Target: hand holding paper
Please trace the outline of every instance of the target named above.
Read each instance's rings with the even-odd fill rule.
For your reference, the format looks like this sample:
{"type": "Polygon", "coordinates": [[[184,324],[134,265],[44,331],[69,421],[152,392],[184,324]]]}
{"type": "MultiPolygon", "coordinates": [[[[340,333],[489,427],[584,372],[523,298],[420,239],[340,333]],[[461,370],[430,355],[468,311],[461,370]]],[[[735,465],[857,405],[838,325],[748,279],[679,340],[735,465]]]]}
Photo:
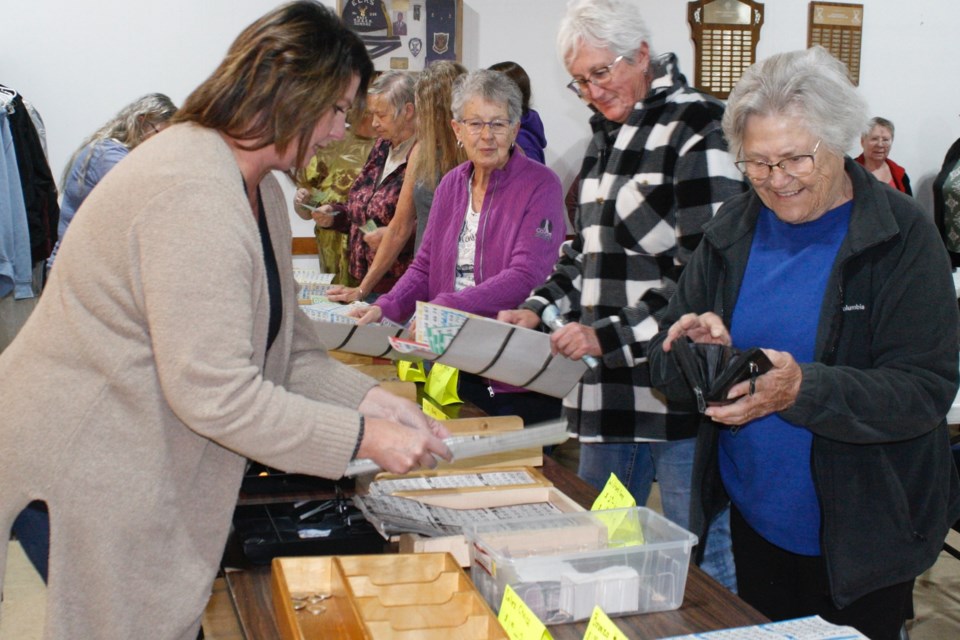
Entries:
{"type": "Polygon", "coordinates": [[[365,432],[356,457],[371,459],[383,469],[395,473],[405,473],[418,467],[431,468],[436,466],[438,457],[447,460],[452,459],[452,453],[442,440],[450,435],[447,429],[435,420],[426,416],[416,404],[396,396],[378,387],[374,387],[365,396],[358,409],[365,418],[365,432]]]}

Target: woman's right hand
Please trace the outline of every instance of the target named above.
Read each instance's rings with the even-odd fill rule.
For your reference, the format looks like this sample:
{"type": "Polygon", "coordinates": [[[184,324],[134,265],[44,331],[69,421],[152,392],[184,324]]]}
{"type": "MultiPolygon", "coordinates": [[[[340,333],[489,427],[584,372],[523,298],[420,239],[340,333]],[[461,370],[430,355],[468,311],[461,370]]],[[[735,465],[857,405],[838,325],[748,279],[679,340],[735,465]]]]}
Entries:
{"type": "Polygon", "coordinates": [[[662,346],[664,352],[669,352],[673,341],[683,336],[687,336],[694,342],[715,344],[732,345],[732,340],[728,330],[719,316],[711,311],[703,314],[689,313],[684,315],[669,328],[662,346]]]}
{"type": "Polygon", "coordinates": [[[380,321],[382,317],[382,310],[379,306],[373,305],[367,306],[358,306],[350,309],[346,314],[349,317],[358,319],[358,325],[364,325],[380,321]]]}
{"type": "Polygon", "coordinates": [[[328,228],[334,225],[335,214],[333,214],[334,210],[333,206],[329,205],[324,205],[313,211],[313,218],[317,226],[324,228],[328,228]]]}
{"type": "Polygon", "coordinates": [[[498,321],[531,329],[538,327],[541,322],[540,317],[532,311],[525,309],[520,310],[503,310],[498,313],[497,318],[498,321]]]}

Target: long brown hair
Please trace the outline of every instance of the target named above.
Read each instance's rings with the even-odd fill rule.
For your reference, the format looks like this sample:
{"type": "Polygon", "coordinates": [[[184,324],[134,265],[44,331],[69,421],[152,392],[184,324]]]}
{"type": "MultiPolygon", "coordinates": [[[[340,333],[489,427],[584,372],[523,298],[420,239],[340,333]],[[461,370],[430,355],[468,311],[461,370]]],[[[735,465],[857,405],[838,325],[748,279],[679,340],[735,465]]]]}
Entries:
{"type": "Polygon", "coordinates": [[[418,153],[414,179],[418,182],[422,182],[430,188],[435,188],[440,178],[450,170],[467,159],[463,150],[457,147],[457,141],[450,124],[453,117],[451,112],[452,88],[454,81],[459,77],[467,73],[467,69],[458,63],[447,61],[436,61],[422,72],[416,83],[416,105],[418,128],[418,153]]]}
{"type": "Polygon", "coordinates": [[[219,66],[189,97],[172,122],[192,122],[221,132],[245,143],[244,149],[255,150],[273,144],[281,155],[293,141],[298,140],[298,164],[308,156],[311,135],[318,121],[337,101],[354,76],[360,76],[359,96],[364,96],[373,67],[363,42],[327,7],[312,0],[299,0],[279,7],[254,22],[237,37],[219,66]]]}

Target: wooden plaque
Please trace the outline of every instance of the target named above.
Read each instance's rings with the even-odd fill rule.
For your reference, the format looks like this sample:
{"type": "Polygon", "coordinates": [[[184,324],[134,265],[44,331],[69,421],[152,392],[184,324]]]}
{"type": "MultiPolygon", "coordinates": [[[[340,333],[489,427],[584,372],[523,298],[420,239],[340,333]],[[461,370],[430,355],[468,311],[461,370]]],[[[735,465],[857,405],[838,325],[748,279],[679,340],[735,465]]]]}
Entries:
{"type": "Polygon", "coordinates": [[[688,18],[695,47],[695,86],[700,90],[722,99],[726,98],[743,73],[756,60],[756,49],[764,16],[764,4],[750,0],[696,0],[688,3],[688,18]]]}
{"type": "Polygon", "coordinates": [[[854,85],[859,85],[861,54],[861,38],[864,12],[862,4],[847,4],[824,2],[811,2],[809,6],[808,37],[807,46],[821,45],[847,66],[849,76],[854,85]]]}

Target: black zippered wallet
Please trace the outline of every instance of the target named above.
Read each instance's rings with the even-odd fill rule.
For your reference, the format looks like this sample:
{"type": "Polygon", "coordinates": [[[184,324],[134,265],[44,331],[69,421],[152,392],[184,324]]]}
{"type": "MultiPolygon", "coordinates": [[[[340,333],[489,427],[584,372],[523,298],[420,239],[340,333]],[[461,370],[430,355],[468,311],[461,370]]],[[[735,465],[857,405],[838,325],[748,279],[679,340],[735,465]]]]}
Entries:
{"type": "Polygon", "coordinates": [[[684,336],[672,341],[671,353],[695,395],[699,412],[704,413],[708,405],[722,405],[734,402],[736,398],[728,399],[727,395],[731,387],[742,381],[749,380],[754,383],[757,377],[773,368],[773,365],[761,349],[756,347],[743,351],[724,345],[693,342],[684,336]]]}

